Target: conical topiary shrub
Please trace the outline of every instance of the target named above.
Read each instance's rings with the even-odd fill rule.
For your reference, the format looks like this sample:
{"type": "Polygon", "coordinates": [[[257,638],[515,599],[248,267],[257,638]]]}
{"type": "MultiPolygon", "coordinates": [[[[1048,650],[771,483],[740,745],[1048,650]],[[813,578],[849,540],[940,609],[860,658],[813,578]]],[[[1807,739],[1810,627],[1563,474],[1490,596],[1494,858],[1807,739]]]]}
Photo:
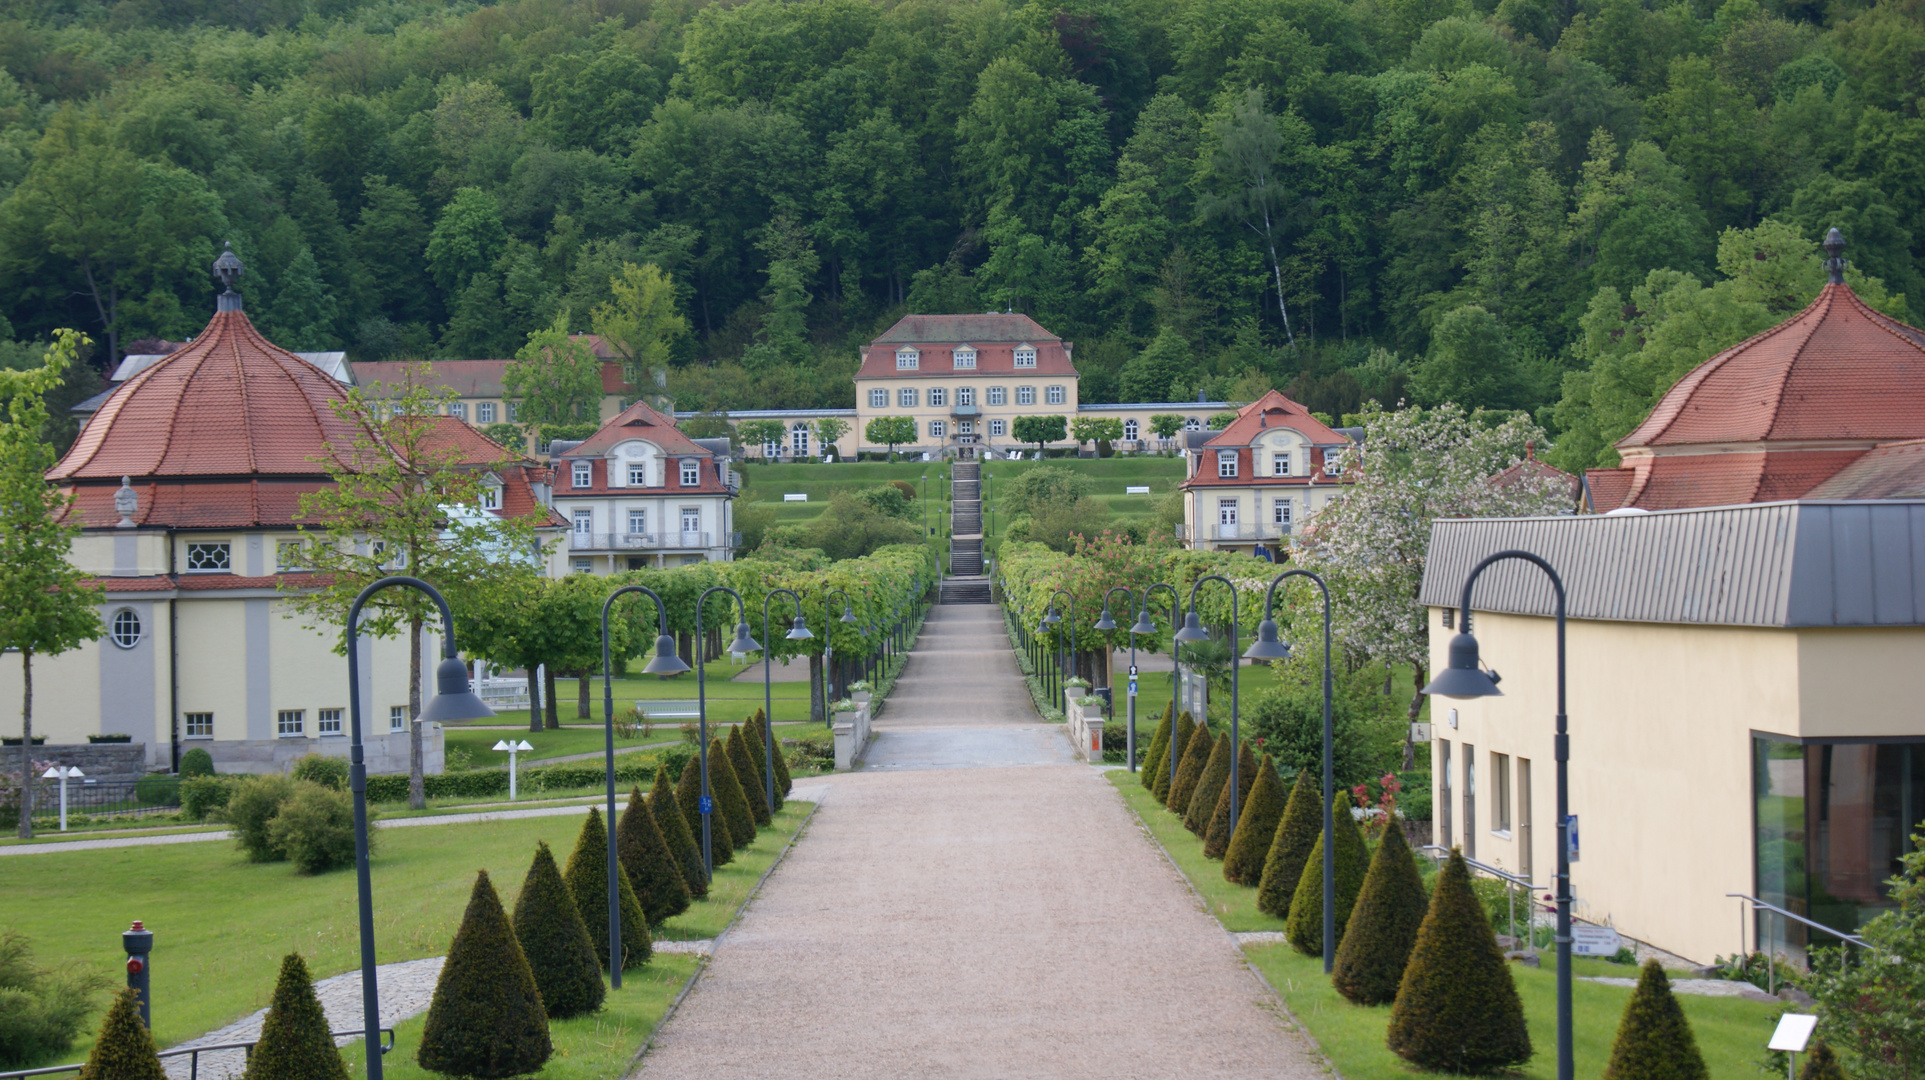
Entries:
{"type": "Polygon", "coordinates": [[[1709,1075],[1688,1022],[1659,962],[1654,958],[1645,962],[1635,989],[1623,1014],[1607,1067],[1603,1075],[1604,1080],[1708,1080],[1709,1075]]]}
{"type": "MultiPolygon", "coordinates": [[[[1338,792],[1333,798],[1335,932],[1338,948],[1366,872],[1369,859],[1368,849],[1351,813],[1348,792],[1338,792]]],[[[1287,920],[1286,932],[1292,945],[1307,955],[1321,955],[1323,948],[1323,840],[1320,833],[1300,875],[1287,920]]]]}
{"type": "Polygon", "coordinates": [[[1848,1080],[1847,1074],[1843,1070],[1834,1053],[1823,1039],[1817,1039],[1811,1043],[1805,1065],[1799,1072],[1799,1080],[1848,1080]]]}
{"type": "Polygon", "coordinates": [[[1202,837],[1209,823],[1210,816],[1230,774],[1232,751],[1228,732],[1218,735],[1214,741],[1183,815],[1184,826],[1194,835],[1202,837]]]}
{"type": "MultiPolygon", "coordinates": [[[[1207,830],[1203,834],[1205,855],[1209,858],[1223,858],[1231,842],[1230,810],[1227,782],[1219,793],[1210,816],[1207,830]]],[[[1248,805],[1259,772],[1257,760],[1249,742],[1245,741],[1239,749],[1237,767],[1239,808],[1248,805]]],[[[1278,794],[1278,812],[1280,816],[1284,802],[1280,784],[1278,794]]],[[[1261,869],[1260,865],[1256,874],[1260,878],[1261,869]]],[[[1248,884],[1257,884],[1254,877],[1248,884]]],[[[1239,814],[1239,828],[1242,822],[1239,814]]],[[[1274,833],[1274,821],[1271,827],[1274,833]]]]}
{"type": "MultiPolygon", "coordinates": [[[[607,834],[598,808],[591,807],[576,844],[569,857],[563,876],[593,945],[596,958],[604,969],[609,965],[607,834]]],[[[624,970],[647,963],[652,954],[652,941],[644,914],[625,873],[616,873],[621,916],[622,966],[624,970]]]]}
{"type": "Polygon", "coordinates": [[[1168,806],[1170,790],[1174,780],[1173,762],[1179,768],[1191,736],[1197,728],[1194,719],[1187,711],[1180,714],[1174,724],[1171,737],[1160,757],[1154,781],[1153,793],[1161,804],[1168,806]]]}
{"type": "Polygon", "coordinates": [[[1180,759],[1176,775],[1171,785],[1167,808],[1180,816],[1185,814],[1210,755],[1214,751],[1215,741],[1206,725],[1199,723],[1186,744],[1185,752],[1180,759]]]}
{"type": "Polygon", "coordinates": [[[1173,733],[1173,720],[1170,706],[1166,705],[1160,720],[1139,763],[1139,782],[1147,789],[1153,790],[1159,763],[1166,752],[1173,733]]]}
{"type": "Polygon", "coordinates": [[[778,733],[774,733],[768,719],[764,718],[761,722],[770,735],[773,758],[777,779],[777,789],[784,801],[789,797],[793,789],[793,783],[786,757],[778,733]]]}
{"type": "Polygon", "coordinates": [[[347,1080],[348,1073],[331,1035],[330,1025],[316,994],[305,962],[297,952],[285,956],[276,985],[257,1043],[248,1057],[242,1080],[347,1080]]]}
{"type": "Polygon", "coordinates": [[[745,739],[748,743],[748,748],[759,769],[773,770],[775,777],[773,789],[775,797],[771,810],[778,811],[782,809],[788,790],[786,774],[779,745],[775,744],[766,727],[767,721],[759,708],[746,727],[745,739]]]}
{"type": "Polygon", "coordinates": [[[438,1073],[491,1080],[525,1075],[541,1068],[553,1053],[546,1012],[531,969],[485,870],[479,873],[463,920],[447,953],[427,1014],[416,1059],[421,1068],[438,1073]]]}
{"type": "Polygon", "coordinates": [[[519,895],[512,919],[513,930],[527,961],[548,1016],[557,1019],[589,1013],[601,1007],[606,992],[594,943],[575,899],[557,867],[547,843],[540,841],[519,895]]]}
{"type": "Polygon", "coordinates": [[[732,726],[727,737],[726,748],[730,763],[741,785],[753,820],[758,829],[770,826],[772,818],[766,783],[759,764],[760,753],[751,754],[749,744],[741,726],[732,726]]]}
{"type": "Polygon", "coordinates": [[[1455,849],[1433,887],[1430,903],[1392,1008],[1386,1043],[1393,1052],[1424,1069],[1471,1074],[1488,1073],[1524,1064],[1533,1053],[1521,1003],[1507,962],[1499,950],[1487,914],[1471,887],[1469,868],[1455,849]]]}
{"type": "Polygon", "coordinates": [[[1334,959],[1333,984],[1348,1000],[1361,1005],[1379,1005],[1393,1002],[1429,903],[1419,871],[1400,827],[1388,827],[1372,858],[1334,959]]]}
{"type": "Polygon", "coordinates": [[[748,800],[722,739],[718,737],[712,740],[708,757],[710,793],[714,800],[715,814],[726,817],[734,846],[739,849],[751,846],[757,837],[758,828],[748,800]]]}
{"type": "MultiPolygon", "coordinates": [[[[1283,789],[1270,756],[1266,754],[1251,770],[1255,775],[1248,797],[1241,805],[1235,833],[1225,847],[1223,872],[1226,880],[1236,884],[1254,887],[1259,884],[1270,847],[1286,805],[1283,789]]],[[[1224,807],[1224,826],[1227,832],[1227,803],[1224,807]]],[[[1210,851],[1206,840],[1206,856],[1210,851]]],[[[1217,829],[1213,822],[1212,836],[1217,829]]]]}
{"type": "Polygon", "coordinates": [[[130,987],[118,992],[104,1019],[97,1039],[79,1076],[81,1080],[168,1080],[150,1033],[140,1017],[137,992],[130,987]]]}
{"type": "Polygon", "coordinates": [[[649,798],[650,809],[671,851],[675,856],[692,901],[703,899],[707,893],[707,879],[699,846],[690,832],[665,768],[658,770],[649,798]]]}
{"type": "Polygon", "coordinates": [[[1302,868],[1321,830],[1320,803],[1318,785],[1306,770],[1300,773],[1293,786],[1283,815],[1269,849],[1259,884],[1258,909],[1279,918],[1287,918],[1302,868]]]}
{"type": "Polygon", "coordinates": [[[617,853],[646,919],[652,927],[687,910],[692,900],[677,860],[660,829],[648,802],[637,787],[632,793],[617,826],[617,853]]]}
{"type": "MultiPolygon", "coordinates": [[[[703,818],[700,812],[701,772],[699,759],[691,759],[684,767],[677,785],[676,797],[700,859],[702,853],[703,818]]],[[[714,867],[718,868],[732,862],[735,847],[727,819],[719,800],[715,800],[709,820],[709,857],[714,867]]]]}

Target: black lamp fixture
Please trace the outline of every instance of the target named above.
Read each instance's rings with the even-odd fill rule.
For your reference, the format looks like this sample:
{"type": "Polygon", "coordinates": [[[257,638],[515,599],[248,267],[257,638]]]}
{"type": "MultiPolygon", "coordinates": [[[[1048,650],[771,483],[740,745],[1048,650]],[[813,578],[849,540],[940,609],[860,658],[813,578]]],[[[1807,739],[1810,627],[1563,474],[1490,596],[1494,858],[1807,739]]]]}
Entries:
{"type": "Polygon", "coordinates": [[[744,621],[738,623],[736,629],[736,635],[730,646],[730,651],[739,654],[762,651],[762,646],[751,636],[748,624],[744,621]]]}
{"type": "Polygon", "coordinates": [[[1503,696],[1497,685],[1502,680],[1498,673],[1483,666],[1480,661],[1479,646],[1475,638],[1466,630],[1455,635],[1447,647],[1448,664],[1445,670],[1437,675],[1423,691],[1427,694],[1455,699],[1469,699],[1482,697],[1503,696]]]}
{"type": "Polygon", "coordinates": [[[792,627],[785,635],[786,640],[802,640],[811,639],[815,636],[807,627],[803,615],[797,614],[792,621],[792,627]]]}
{"type": "Polygon", "coordinates": [[[1106,603],[1100,614],[1099,618],[1092,628],[1098,631],[1109,631],[1117,629],[1117,625],[1113,619],[1109,608],[1106,603]]]}
{"type": "Polygon", "coordinates": [[[422,722],[450,722],[491,717],[496,714],[472,690],[466,665],[458,658],[446,657],[436,666],[437,693],[422,710],[418,720],[422,722]]]}
{"type": "Polygon", "coordinates": [[[1062,621],[1060,616],[1057,611],[1056,607],[1052,604],[1048,609],[1041,621],[1046,626],[1053,626],[1058,624],[1062,621]]]}
{"type": "Polygon", "coordinates": [[[1175,633],[1174,639],[1181,642],[1200,642],[1209,640],[1209,633],[1202,625],[1196,611],[1192,608],[1187,614],[1182,628],[1175,633]]]}
{"type": "Polygon", "coordinates": [[[1149,615],[1146,604],[1139,608],[1139,615],[1135,624],[1130,628],[1129,632],[1134,635],[1155,634],[1159,630],[1149,615]]]}
{"type": "Polygon", "coordinates": [[[1291,654],[1290,646],[1280,639],[1277,625],[1274,619],[1267,615],[1259,624],[1257,640],[1242,654],[1246,659],[1263,660],[1287,660],[1291,654]]]}
{"type": "MultiPolygon", "coordinates": [[[[776,809],[775,778],[775,754],[772,730],[774,722],[772,699],[771,654],[764,648],[765,707],[763,712],[764,760],[761,771],[765,782],[765,799],[771,813],[776,809]]],[[[764,610],[764,637],[769,635],[772,602],[777,595],[786,595],[791,599],[795,612],[790,629],[785,633],[785,639],[792,641],[813,639],[814,635],[806,626],[800,594],[786,588],[775,588],[765,595],[764,610]]],[[[746,628],[744,624],[738,628],[738,641],[746,628]]]]}

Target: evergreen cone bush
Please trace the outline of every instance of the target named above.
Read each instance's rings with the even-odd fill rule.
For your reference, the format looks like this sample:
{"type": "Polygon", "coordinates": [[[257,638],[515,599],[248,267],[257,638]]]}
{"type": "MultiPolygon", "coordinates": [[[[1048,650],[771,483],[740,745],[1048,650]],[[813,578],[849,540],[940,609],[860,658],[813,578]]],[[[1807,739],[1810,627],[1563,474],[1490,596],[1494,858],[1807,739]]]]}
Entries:
{"type": "Polygon", "coordinates": [[[749,750],[759,769],[769,769],[775,772],[775,802],[770,808],[772,812],[781,810],[789,790],[779,744],[774,743],[766,728],[766,722],[762,710],[758,709],[748,724],[745,736],[749,750]]]}
{"type": "Polygon", "coordinates": [[[1197,725],[1186,745],[1174,779],[1171,784],[1167,808],[1180,816],[1185,814],[1215,744],[1206,725],[1197,725]]]}
{"type": "Polygon", "coordinates": [[[757,824],[745,792],[721,737],[712,740],[708,758],[710,793],[714,800],[714,814],[718,817],[725,816],[735,848],[740,849],[753,845],[758,833],[757,824]]]}
{"type": "Polygon", "coordinates": [[[1799,1071],[1799,1080],[1848,1080],[1834,1053],[1822,1038],[1814,1041],[1810,1046],[1805,1066],[1799,1071]]]}
{"type": "Polygon", "coordinates": [[[759,829],[770,826],[772,818],[766,783],[760,767],[760,746],[753,755],[740,725],[731,727],[727,738],[726,747],[730,762],[741,785],[755,826],[759,829]]]}
{"type": "Polygon", "coordinates": [[[1172,735],[1173,723],[1170,706],[1167,705],[1139,764],[1139,780],[1143,787],[1153,790],[1159,763],[1166,752],[1172,735]]]}
{"type": "MultiPolygon", "coordinates": [[[[607,889],[607,834],[598,808],[591,807],[563,875],[593,946],[598,963],[607,969],[609,961],[607,889]]],[[[616,873],[621,917],[621,957],[623,971],[647,963],[652,954],[652,943],[645,916],[625,873],[616,873]]]]}
{"type": "Polygon", "coordinates": [[[331,1029],[302,956],[292,952],[284,958],[271,1002],[262,1025],[259,1040],[247,1060],[242,1080],[347,1080],[348,1073],[331,1035],[331,1029]]]}
{"type": "MultiPolygon", "coordinates": [[[[777,780],[777,790],[784,801],[792,794],[793,782],[779,736],[771,732],[774,764],[777,780]]],[[[767,725],[768,721],[764,719],[762,724],[767,725]]]]}
{"type": "MultiPolygon", "coordinates": [[[[1210,815],[1208,827],[1203,834],[1205,856],[1214,859],[1223,859],[1231,843],[1230,811],[1227,782],[1219,793],[1210,815]]],[[[1239,749],[1237,770],[1238,782],[1239,828],[1242,816],[1241,808],[1248,806],[1253,788],[1259,773],[1258,762],[1247,740],[1239,749]]],[[[1279,784],[1278,797],[1278,813],[1280,817],[1283,804],[1282,792],[1279,784]]],[[[1256,876],[1248,883],[1254,886],[1262,870],[1259,865],[1256,876]]],[[[1273,835],[1276,823],[1272,822],[1270,828],[1273,835]]]]}
{"type": "Polygon", "coordinates": [[[1258,909],[1279,918],[1288,918],[1291,902],[1305,862],[1321,831],[1318,785],[1306,770],[1300,773],[1294,784],[1282,818],[1268,852],[1259,884],[1258,909]]]}
{"type": "Polygon", "coordinates": [[[425,1022],[416,1060],[427,1071],[489,1080],[526,1075],[541,1068],[553,1053],[546,1013],[534,976],[486,871],[479,871],[464,917],[441,969],[425,1022]]]}
{"type": "MultiPolygon", "coordinates": [[[[1334,878],[1336,947],[1341,946],[1345,929],[1367,870],[1369,851],[1351,813],[1349,794],[1340,790],[1333,798],[1334,878]]],[[[1323,948],[1323,845],[1319,821],[1319,834],[1305,863],[1291,902],[1286,931],[1292,945],[1305,955],[1321,955],[1323,948]]]]}
{"type": "Polygon", "coordinates": [[[691,900],[704,899],[707,893],[707,880],[699,845],[691,834],[674,789],[665,770],[658,770],[649,798],[651,812],[670,849],[675,855],[691,900]]]}
{"type": "Polygon", "coordinates": [[[1353,1004],[1379,1005],[1393,1002],[1429,903],[1416,862],[1400,827],[1387,827],[1372,859],[1334,958],[1333,985],[1353,1004]]]}
{"type": "MultiPolygon", "coordinates": [[[[689,829],[699,862],[702,849],[703,819],[700,810],[700,762],[693,758],[684,766],[676,791],[677,801],[689,829]]],[[[710,817],[710,857],[714,867],[719,868],[732,861],[735,847],[719,798],[714,803],[715,808],[710,817]]]]}
{"type": "Polygon", "coordinates": [[[1456,850],[1439,875],[1391,1011],[1387,1040],[1389,1049],[1421,1068],[1478,1075],[1522,1065],[1532,1057],[1532,1047],[1522,1007],[1508,964],[1498,948],[1487,913],[1471,887],[1469,869],[1456,850]]]}
{"type": "Polygon", "coordinates": [[[1202,837],[1209,823],[1209,818],[1225,786],[1229,776],[1232,751],[1227,731],[1215,739],[1183,816],[1184,826],[1194,835],[1202,837]]]}
{"type": "Polygon", "coordinates": [[[1158,800],[1167,807],[1173,779],[1172,762],[1179,766],[1190,738],[1196,728],[1195,721],[1187,711],[1180,714],[1174,724],[1171,736],[1160,757],[1152,791],[1158,800]]]}
{"type": "Polygon", "coordinates": [[[638,786],[633,791],[617,826],[617,847],[618,857],[648,922],[654,926],[689,909],[691,898],[676,857],[672,852],[638,786]]]}
{"type": "Polygon", "coordinates": [[[79,1075],[80,1080],[167,1080],[153,1040],[138,1012],[138,992],[127,987],[118,993],[103,1020],[99,1035],[79,1075]]]}
{"type": "Polygon", "coordinates": [[[601,1007],[606,992],[596,948],[577,903],[554,860],[547,843],[538,841],[537,850],[525,878],[513,915],[512,926],[549,1018],[559,1019],[593,1012],[601,1007]]]}
{"type": "Polygon", "coordinates": [[[1603,1080],[1708,1080],[1709,1073],[1695,1043],[1693,1033],[1657,959],[1649,959],[1643,967],[1635,989],[1626,1005],[1603,1080]]]}
{"type": "MultiPolygon", "coordinates": [[[[1242,803],[1235,833],[1224,849],[1224,878],[1231,883],[1253,887],[1259,884],[1270,846],[1284,813],[1285,801],[1282,785],[1270,756],[1266,754],[1251,770],[1255,775],[1248,797],[1242,803]]],[[[1223,828],[1227,832],[1227,801],[1223,809],[1223,828]]],[[[1211,837],[1216,835],[1216,823],[1213,822],[1211,837]]],[[[1208,840],[1204,853],[1209,854],[1208,840]]]]}

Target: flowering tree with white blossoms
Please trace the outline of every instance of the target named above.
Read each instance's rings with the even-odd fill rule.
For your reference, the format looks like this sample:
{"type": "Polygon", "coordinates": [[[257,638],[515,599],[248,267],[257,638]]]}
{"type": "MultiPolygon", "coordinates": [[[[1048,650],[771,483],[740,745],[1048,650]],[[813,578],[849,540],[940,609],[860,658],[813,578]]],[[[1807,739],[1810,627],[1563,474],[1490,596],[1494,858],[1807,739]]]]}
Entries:
{"type": "MultiPolygon", "coordinates": [[[[1492,477],[1527,458],[1527,443],[1544,441],[1544,432],[1520,414],[1493,425],[1453,404],[1385,412],[1373,403],[1365,417],[1366,438],[1343,453],[1342,468],[1357,480],[1317,514],[1293,539],[1292,560],[1327,577],[1333,592],[1333,624],[1345,652],[1389,665],[1410,664],[1419,689],[1425,684],[1429,652],[1427,612],[1417,603],[1433,521],[1440,518],[1527,516],[1569,512],[1573,504],[1569,478],[1527,470],[1512,482],[1494,484],[1492,477]]],[[[1411,703],[1413,718],[1423,699],[1421,693],[1411,703]]]]}

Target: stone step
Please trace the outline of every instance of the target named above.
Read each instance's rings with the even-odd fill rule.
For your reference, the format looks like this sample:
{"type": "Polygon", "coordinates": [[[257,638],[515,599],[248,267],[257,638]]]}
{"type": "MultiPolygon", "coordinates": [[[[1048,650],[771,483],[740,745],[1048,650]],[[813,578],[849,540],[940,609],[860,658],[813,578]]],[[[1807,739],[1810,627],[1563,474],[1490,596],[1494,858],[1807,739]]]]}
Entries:
{"type": "Polygon", "coordinates": [[[987,580],[980,578],[967,578],[963,579],[947,578],[940,585],[940,602],[946,604],[988,604],[992,602],[991,590],[987,580]]]}

